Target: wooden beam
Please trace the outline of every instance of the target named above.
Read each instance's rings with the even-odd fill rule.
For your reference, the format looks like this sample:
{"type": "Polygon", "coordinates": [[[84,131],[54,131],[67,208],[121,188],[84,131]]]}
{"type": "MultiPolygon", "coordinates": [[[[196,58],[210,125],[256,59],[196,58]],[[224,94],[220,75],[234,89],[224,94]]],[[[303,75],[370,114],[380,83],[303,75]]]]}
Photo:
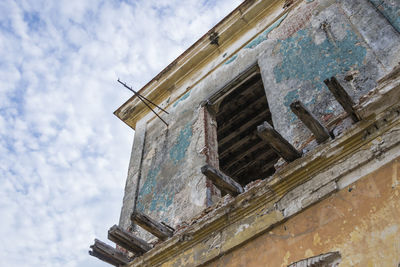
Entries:
{"type": "Polygon", "coordinates": [[[255,180],[260,179],[264,179],[271,175],[275,172],[274,163],[275,165],[276,161],[270,161],[270,162],[263,164],[260,162],[253,162],[253,165],[250,165],[245,168],[247,169],[243,169],[239,172],[235,174],[235,177],[240,180],[243,184],[247,184],[255,180]],[[260,163],[261,165],[263,167],[260,167],[260,163]]]}
{"type": "Polygon", "coordinates": [[[244,192],[244,191],[241,185],[228,176],[222,172],[214,168],[209,165],[204,165],[206,166],[201,167],[201,171],[206,177],[212,181],[213,181],[214,185],[218,187],[219,189],[232,195],[235,196],[239,194],[244,192]]]}
{"type": "MultiPolygon", "coordinates": [[[[218,112],[218,117],[223,119],[227,118],[232,117],[233,114],[239,114],[245,110],[251,105],[261,98],[264,98],[266,101],[265,92],[261,80],[260,80],[255,83],[247,87],[242,90],[238,91],[239,95],[235,96],[237,91],[234,91],[232,95],[227,96],[220,104],[218,112]]],[[[221,120],[218,121],[221,122],[221,120]]]]}
{"type": "Polygon", "coordinates": [[[268,146],[256,133],[256,127],[255,130],[251,134],[240,140],[237,142],[241,144],[240,145],[236,145],[237,143],[232,144],[232,146],[226,147],[225,148],[221,147],[218,148],[219,156],[220,163],[223,164],[226,162],[231,161],[235,159],[239,156],[245,151],[247,152],[248,150],[253,149],[254,146],[259,146],[257,147],[264,146],[268,146]]]}
{"type": "Polygon", "coordinates": [[[279,158],[276,154],[273,149],[272,149],[263,141],[246,150],[240,151],[241,153],[238,155],[233,155],[231,159],[230,157],[225,158],[223,162],[221,160],[220,163],[221,169],[222,169],[228,172],[228,170],[233,166],[234,166],[235,170],[240,162],[247,161],[253,161],[255,160],[264,158],[265,159],[270,159],[272,155],[272,154],[276,156],[275,157],[279,158]]]}
{"type": "Polygon", "coordinates": [[[355,104],[352,99],[341,85],[337,80],[335,77],[332,77],[325,80],[324,81],[324,82],[335,98],[343,108],[351,117],[354,122],[356,122],[360,120],[360,116],[359,115],[353,107],[355,104]]]}
{"type": "Polygon", "coordinates": [[[89,251],[89,255],[96,257],[101,260],[115,266],[119,266],[128,264],[131,260],[131,259],[126,256],[121,252],[116,250],[116,249],[105,243],[97,239],[95,239],[95,243],[91,246],[90,247],[93,251],[89,251]]]}
{"type": "Polygon", "coordinates": [[[131,220],[135,223],[142,227],[144,229],[152,234],[162,240],[165,240],[173,236],[174,229],[162,223],[160,223],[154,220],[148,216],[137,211],[134,211],[131,216],[131,220]]]}
{"type": "Polygon", "coordinates": [[[257,128],[259,136],[269,144],[275,151],[279,155],[286,161],[289,162],[293,161],[301,157],[302,153],[297,150],[272,127],[266,120],[263,124],[258,126],[257,128]]]}
{"type": "Polygon", "coordinates": [[[253,132],[251,132],[246,136],[242,138],[236,142],[232,143],[230,142],[226,144],[223,146],[218,146],[219,157],[222,158],[229,155],[232,151],[236,151],[238,149],[242,149],[240,148],[248,146],[251,144],[260,140],[256,132],[256,130],[253,130],[253,132]]]}
{"type": "Polygon", "coordinates": [[[291,103],[290,107],[292,111],[306,126],[314,135],[318,143],[321,143],[330,138],[330,136],[329,132],[326,127],[322,125],[322,124],[304,105],[301,101],[296,101],[292,103],[291,103]]]}
{"type": "Polygon", "coordinates": [[[143,240],[135,236],[129,232],[116,225],[114,225],[109,229],[108,234],[108,239],[112,241],[118,245],[136,254],[137,255],[141,255],[146,252],[150,250],[152,247],[150,244],[143,240]]]}
{"type": "Polygon", "coordinates": [[[208,97],[206,101],[202,102],[202,106],[206,103],[210,102],[213,104],[219,100],[222,99],[240,86],[241,86],[246,82],[255,76],[255,75],[260,74],[260,70],[257,63],[255,63],[245,70],[235,78],[224,85],[219,89],[215,93],[208,97]]]}
{"type": "Polygon", "coordinates": [[[226,113],[225,115],[221,113],[217,115],[217,119],[219,119],[218,128],[219,131],[223,132],[232,125],[239,123],[244,120],[248,119],[249,117],[253,117],[259,113],[264,112],[266,109],[268,112],[268,106],[267,99],[262,95],[260,95],[250,104],[243,107],[242,111],[238,109],[233,112],[226,113]]]}
{"type": "Polygon", "coordinates": [[[235,142],[245,137],[255,130],[258,124],[259,125],[263,121],[268,120],[270,119],[269,114],[265,112],[261,113],[260,113],[256,116],[247,120],[239,127],[237,129],[230,132],[225,136],[221,137],[219,132],[218,135],[219,145],[223,146],[224,145],[231,141],[235,142]]]}
{"type": "Polygon", "coordinates": [[[226,172],[230,174],[236,178],[236,174],[242,170],[244,169],[253,168],[253,163],[259,163],[263,162],[264,164],[262,165],[269,165],[270,162],[273,162],[273,166],[275,163],[279,158],[279,157],[275,152],[275,151],[271,148],[263,153],[261,153],[255,154],[251,159],[245,160],[247,159],[239,160],[236,165],[232,165],[228,168],[225,168],[226,172]]]}

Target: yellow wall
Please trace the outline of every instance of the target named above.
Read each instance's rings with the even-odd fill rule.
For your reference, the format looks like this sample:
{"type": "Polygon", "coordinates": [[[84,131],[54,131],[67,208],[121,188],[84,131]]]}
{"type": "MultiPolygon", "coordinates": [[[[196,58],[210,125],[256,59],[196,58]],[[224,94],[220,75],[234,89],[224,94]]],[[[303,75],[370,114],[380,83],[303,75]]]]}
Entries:
{"type": "Polygon", "coordinates": [[[211,267],[234,266],[286,266],[291,263],[310,257],[333,251],[340,251],[342,258],[340,266],[390,266],[397,267],[400,263],[400,157],[324,200],[314,205],[264,234],[207,265],[211,267]]]}

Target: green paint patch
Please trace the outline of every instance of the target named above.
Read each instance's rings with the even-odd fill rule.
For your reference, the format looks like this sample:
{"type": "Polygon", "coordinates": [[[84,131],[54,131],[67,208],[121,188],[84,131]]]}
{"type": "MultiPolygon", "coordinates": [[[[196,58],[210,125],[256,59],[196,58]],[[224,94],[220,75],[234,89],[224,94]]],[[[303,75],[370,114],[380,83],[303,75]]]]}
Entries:
{"type": "Polygon", "coordinates": [[[173,104],[173,107],[175,107],[182,101],[186,99],[190,96],[190,92],[192,91],[189,91],[186,93],[173,104]]]}
{"type": "Polygon", "coordinates": [[[169,153],[170,154],[170,158],[175,165],[185,157],[187,149],[190,144],[191,139],[192,135],[192,124],[188,122],[180,132],[175,144],[174,145],[171,149],[169,153]]]}
{"type": "Polygon", "coordinates": [[[277,27],[279,26],[282,21],[286,18],[288,13],[285,13],[285,14],[270,26],[263,32],[254,39],[243,48],[250,49],[252,49],[256,47],[261,43],[266,40],[267,40],[268,36],[269,33],[277,27]]]}

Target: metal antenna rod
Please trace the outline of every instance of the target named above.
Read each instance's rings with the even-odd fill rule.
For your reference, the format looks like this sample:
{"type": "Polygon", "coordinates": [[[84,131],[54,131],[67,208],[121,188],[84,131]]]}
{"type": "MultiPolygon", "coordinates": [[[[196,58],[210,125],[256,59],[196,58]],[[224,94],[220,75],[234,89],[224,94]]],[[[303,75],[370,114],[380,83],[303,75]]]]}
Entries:
{"type": "MultiPolygon", "coordinates": [[[[146,100],[155,105],[155,104],[150,101],[144,97],[139,94],[131,88],[126,85],[126,84],[122,82],[118,79],[117,81],[123,85],[128,89],[132,91],[148,108],[168,127],[168,123],[164,120],[143,100],[146,100]]],[[[162,109],[162,110],[168,114],[170,114],[169,113],[162,109]]],[[[156,106],[158,107],[157,104],[156,106]]],[[[159,108],[161,109],[160,106],[159,108]]]]}
{"type": "Polygon", "coordinates": [[[130,87],[123,82],[118,79],[117,81],[120,83],[125,87],[131,91],[136,95],[139,97],[140,97],[147,101],[161,110],[167,114],[170,114],[167,111],[160,107],[156,104],[151,101],[145,97],[141,95],[130,87]]]}

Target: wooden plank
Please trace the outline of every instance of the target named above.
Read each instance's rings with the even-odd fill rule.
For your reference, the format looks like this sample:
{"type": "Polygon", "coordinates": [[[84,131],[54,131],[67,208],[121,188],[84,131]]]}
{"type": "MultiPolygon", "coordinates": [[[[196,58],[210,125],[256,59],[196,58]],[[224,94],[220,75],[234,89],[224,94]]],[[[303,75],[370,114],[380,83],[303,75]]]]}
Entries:
{"type": "Polygon", "coordinates": [[[220,120],[218,124],[218,131],[223,132],[230,128],[233,125],[241,124],[245,120],[249,118],[249,117],[253,117],[262,112],[267,111],[269,112],[267,100],[263,95],[257,97],[255,101],[243,107],[243,110],[239,110],[237,109],[232,112],[228,113],[224,115],[219,112],[218,117],[220,120]]]}
{"type": "Polygon", "coordinates": [[[224,170],[235,178],[240,176],[238,174],[244,170],[249,170],[257,167],[254,166],[263,162],[265,164],[262,164],[264,169],[264,166],[268,166],[272,167],[276,162],[279,158],[279,157],[275,152],[273,149],[269,149],[266,153],[261,153],[257,155],[250,160],[243,160],[237,161],[237,165],[232,165],[228,168],[225,167],[224,170]]]}
{"type": "Polygon", "coordinates": [[[330,138],[330,136],[329,132],[325,126],[307,109],[301,101],[296,101],[292,103],[291,103],[290,107],[293,112],[306,126],[314,135],[318,143],[321,143],[330,138]]]}
{"type": "Polygon", "coordinates": [[[247,120],[239,127],[235,130],[230,132],[226,135],[227,136],[221,137],[219,132],[218,135],[219,145],[222,146],[226,144],[232,140],[239,140],[244,137],[248,135],[253,131],[255,131],[256,127],[264,120],[268,120],[270,119],[268,115],[268,113],[264,112],[260,113],[256,116],[247,120]]]}
{"type": "Polygon", "coordinates": [[[135,236],[131,233],[116,225],[114,225],[109,229],[108,234],[108,239],[112,241],[118,245],[136,254],[137,255],[141,255],[146,252],[149,251],[152,247],[150,244],[143,240],[135,236]]]}
{"type": "Polygon", "coordinates": [[[137,211],[134,211],[131,216],[131,220],[135,223],[142,227],[144,229],[152,234],[162,240],[165,240],[173,236],[174,229],[162,223],[160,223],[154,220],[148,216],[137,211]]]}
{"type": "Polygon", "coordinates": [[[222,172],[214,168],[209,165],[204,165],[206,166],[201,167],[201,171],[206,177],[212,181],[213,181],[214,185],[218,187],[219,189],[232,195],[235,196],[239,194],[244,192],[243,187],[231,178],[222,172]]]}
{"type": "Polygon", "coordinates": [[[276,154],[273,149],[272,149],[263,141],[246,150],[241,151],[241,153],[232,157],[232,158],[227,157],[224,162],[220,161],[221,170],[222,169],[228,172],[228,169],[232,168],[233,166],[236,170],[239,163],[245,161],[253,161],[261,158],[271,158],[271,156],[275,155],[275,157],[279,158],[276,154]]]}
{"type": "Polygon", "coordinates": [[[354,122],[360,121],[360,117],[356,111],[353,107],[355,104],[352,99],[341,85],[337,80],[335,77],[332,77],[325,80],[324,81],[324,82],[335,98],[343,108],[351,117],[354,122]]]}
{"type": "Polygon", "coordinates": [[[275,161],[271,161],[263,164],[262,163],[258,161],[254,162],[248,166],[247,165],[245,169],[242,169],[234,174],[241,182],[243,184],[248,184],[248,183],[258,179],[264,179],[268,177],[274,173],[275,171],[274,164],[276,163],[276,159],[275,161]],[[262,168],[261,169],[260,164],[262,164],[262,168]]]}
{"type": "Polygon", "coordinates": [[[260,70],[257,63],[255,63],[246,69],[235,78],[224,85],[213,94],[208,97],[207,96],[207,100],[202,102],[201,104],[202,106],[208,103],[214,104],[225,97],[227,95],[243,84],[254,76],[260,73],[260,70]]]}
{"type": "Polygon", "coordinates": [[[249,134],[233,143],[230,142],[223,146],[218,146],[219,157],[222,158],[227,156],[234,151],[243,147],[249,146],[255,142],[260,142],[260,138],[258,136],[255,129],[254,131],[249,133],[249,134]]]}
{"type": "Polygon", "coordinates": [[[90,247],[93,251],[89,251],[89,255],[96,257],[101,260],[115,266],[119,266],[128,264],[132,260],[126,256],[121,252],[116,250],[116,249],[105,243],[97,239],[95,239],[95,243],[91,246],[90,247]]]}
{"type": "Polygon", "coordinates": [[[297,150],[272,127],[266,120],[263,124],[258,126],[257,128],[259,136],[269,144],[275,151],[279,155],[286,161],[289,162],[293,161],[301,157],[302,153],[297,150]]]}

